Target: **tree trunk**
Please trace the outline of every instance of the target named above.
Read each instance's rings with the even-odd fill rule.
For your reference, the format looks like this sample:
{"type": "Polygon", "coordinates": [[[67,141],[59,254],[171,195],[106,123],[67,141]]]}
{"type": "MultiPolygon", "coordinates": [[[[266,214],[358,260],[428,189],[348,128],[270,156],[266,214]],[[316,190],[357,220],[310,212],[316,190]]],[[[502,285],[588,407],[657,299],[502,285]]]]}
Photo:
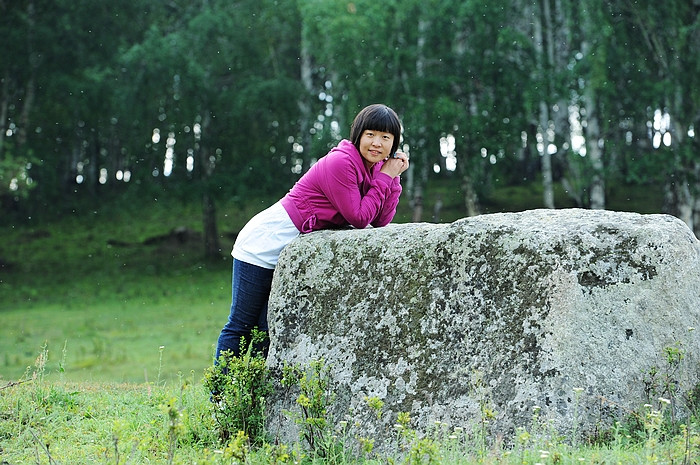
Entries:
{"type": "Polygon", "coordinates": [[[473,184],[473,180],[469,174],[464,174],[462,178],[462,188],[464,192],[464,199],[465,203],[466,215],[470,217],[474,216],[478,216],[480,214],[480,210],[478,202],[478,197],[474,188],[473,184]]]}
{"type": "MultiPolygon", "coordinates": [[[[221,250],[216,221],[216,211],[214,201],[209,191],[208,181],[215,167],[209,159],[209,152],[206,144],[203,144],[200,139],[200,148],[199,153],[200,157],[200,184],[202,191],[202,215],[203,227],[204,255],[206,259],[221,259],[221,250]]],[[[210,122],[210,118],[208,114],[203,117],[201,125],[201,135],[207,134],[207,130],[210,122]]]]}
{"type": "Polygon", "coordinates": [[[205,189],[202,195],[203,227],[204,253],[206,259],[217,259],[221,258],[221,250],[216,220],[216,211],[215,204],[212,198],[205,189]]]}
{"type": "Polygon", "coordinates": [[[30,115],[35,96],[36,78],[35,80],[37,59],[34,53],[33,37],[35,26],[35,21],[34,14],[35,10],[33,1],[30,1],[27,6],[27,22],[28,26],[27,41],[28,58],[30,71],[29,78],[25,86],[25,92],[23,104],[19,117],[19,122],[17,136],[18,146],[24,146],[27,141],[29,126],[30,115]]]}
{"type": "Polygon", "coordinates": [[[412,222],[422,222],[423,202],[423,197],[422,190],[421,186],[418,186],[415,191],[415,194],[411,202],[412,210],[412,222]]]}
{"type": "Polygon", "coordinates": [[[698,212],[700,205],[700,163],[696,159],[693,144],[694,140],[688,137],[688,127],[683,121],[683,103],[685,96],[680,86],[676,85],[673,94],[673,103],[670,110],[672,118],[670,130],[673,137],[673,149],[676,171],[683,171],[684,186],[675,186],[682,189],[682,194],[676,197],[679,202],[678,206],[680,219],[686,223],[697,236],[699,231],[700,219],[698,212]]]}
{"type": "Polygon", "coordinates": [[[601,144],[600,130],[597,107],[597,95],[591,83],[588,83],[584,94],[584,99],[586,111],[586,120],[587,124],[585,133],[586,145],[586,154],[590,161],[590,164],[593,172],[590,183],[590,209],[605,209],[605,191],[603,155],[601,144]]]}
{"type": "MultiPolygon", "coordinates": [[[[592,77],[593,71],[589,70],[583,94],[583,101],[586,112],[585,118],[586,122],[585,134],[586,152],[592,171],[589,196],[591,209],[605,209],[605,192],[604,169],[602,143],[598,110],[598,95],[597,88],[598,82],[592,77]]],[[[584,5],[587,9],[583,16],[584,39],[581,44],[582,54],[589,63],[590,68],[594,68],[595,52],[590,41],[594,39],[599,33],[600,24],[596,24],[594,16],[596,14],[597,2],[589,1],[584,5]]]]}
{"type": "Polygon", "coordinates": [[[541,157],[541,165],[543,188],[543,204],[545,208],[555,209],[554,198],[553,184],[552,161],[551,155],[549,151],[547,137],[549,118],[549,110],[546,101],[540,101],[540,129],[542,133],[543,141],[543,147],[541,157]]]}
{"type": "MultiPolygon", "coordinates": [[[[414,222],[418,222],[422,221],[423,202],[423,189],[427,181],[428,167],[429,159],[426,152],[428,149],[426,129],[425,124],[421,124],[418,129],[416,149],[417,147],[418,175],[416,180],[415,171],[415,167],[412,180],[413,184],[412,189],[414,195],[411,201],[413,212],[412,218],[414,222]]],[[[418,23],[417,51],[416,60],[416,75],[420,81],[425,76],[425,53],[426,35],[430,25],[428,21],[419,18],[418,23]]],[[[419,87],[417,99],[419,103],[418,108],[425,108],[425,98],[423,89],[419,87]]]]}
{"type": "MultiPolygon", "coordinates": [[[[458,164],[462,178],[462,187],[464,194],[464,198],[466,215],[470,217],[479,215],[481,213],[478,201],[478,197],[473,182],[473,178],[470,173],[467,161],[471,158],[469,154],[472,147],[471,135],[465,135],[466,142],[463,148],[464,154],[462,158],[464,162],[458,164]]],[[[471,118],[476,118],[478,111],[478,107],[476,95],[473,92],[469,94],[469,114],[471,118]]],[[[455,141],[457,145],[457,138],[455,141]]]]}
{"type": "Polygon", "coordinates": [[[4,159],[3,158],[4,152],[4,140],[7,129],[7,123],[9,100],[9,73],[6,73],[3,80],[2,85],[2,91],[0,97],[0,160],[4,159]]]}
{"type": "MultiPolygon", "coordinates": [[[[542,163],[543,193],[543,203],[545,208],[555,209],[553,185],[552,156],[549,150],[549,143],[554,141],[549,141],[550,105],[544,100],[540,100],[540,123],[542,127],[543,144],[542,163]]],[[[541,0],[542,10],[542,27],[541,36],[544,41],[542,51],[546,51],[543,69],[545,71],[544,80],[546,83],[546,99],[551,99],[553,96],[552,75],[554,67],[553,27],[550,4],[549,0],[541,0]]]]}
{"type": "Polygon", "coordinates": [[[301,45],[300,75],[302,84],[306,92],[301,95],[298,100],[298,104],[300,111],[300,121],[301,143],[304,150],[302,154],[303,164],[302,172],[306,172],[310,167],[313,156],[311,152],[312,139],[310,131],[313,118],[311,101],[313,93],[312,64],[311,57],[311,53],[308,45],[302,34],[301,45]]]}
{"type": "Polygon", "coordinates": [[[554,208],[553,182],[551,156],[548,150],[549,106],[546,99],[549,98],[550,88],[548,81],[549,75],[548,71],[551,63],[548,58],[550,53],[545,50],[544,27],[552,22],[548,19],[549,11],[549,5],[548,0],[540,0],[540,11],[533,11],[532,14],[534,38],[534,45],[538,62],[539,78],[541,85],[539,105],[539,131],[542,138],[541,165],[543,188],[543,203],[545,208],[554,208]]]}
{"type": "MultiPolygon", "coordinates": [[[[700,162],[692,161],[692,155],[688,157],[687,153],[692,151],[692,141],[686,140],[687,129],[681,122],[674,118],[670,129],[673,135],[673,176],[667,184],[666,206],[664,210],[684,221],[697,235],[697,224],[700,220],[697,215],[698,206],[700,198],[697,194],[697,181],[693,182],[692,179],[699,180],[700,162]]],[[[679,109],[673,114],[679,114],[679,109]]],[[[679,104],[675,107],[680,109],[679,104]]]]}
{"type": "Polygon", "coordinates": [[[435,202],[433,210],[433,222],[436,223],[440,223],[441,219],[441,213],[443,205],[443,202],[441,196],[437,196],[435,202]]]}

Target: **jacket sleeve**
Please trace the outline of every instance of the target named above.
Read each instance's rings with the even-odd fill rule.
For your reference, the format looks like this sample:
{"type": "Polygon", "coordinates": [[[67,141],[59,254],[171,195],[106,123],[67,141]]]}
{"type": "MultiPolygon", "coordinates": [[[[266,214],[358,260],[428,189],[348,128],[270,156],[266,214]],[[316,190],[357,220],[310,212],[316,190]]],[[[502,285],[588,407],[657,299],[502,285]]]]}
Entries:
{"type": "MultiPolygon", "coordinates": [[[[358,229],[362,229],[376,222],[380,218],[385,221],[385,206],[393,194],[392,190],[393,180],[390,176],[384,173],[377,173],[370,183],[370,187],[365,195],[361,195],[360,188],[361,174],[353,164],[343,157],[337,157],[325,167],[323,190],[326,197],[333,206],[349,224],[358,229]]],[[[394,202],[397,204],[399,191],[394,202]]],[[[393,218],[393,212],[391,216],[385,224],[393,218]]],[[[395,203],[392,211],[395,212],[395,203]]]]}
{"type": "Polygon", "coordinates": [[[375,227],[380,227],[385,226],[392,221],[396,213],[397,206],[399,202],[399,198],[402,191],[402,187],[400,183],[400,177],[398,176],[392,179],[390,193],[383,204],[376,219],[371,224],[375,227]]]}

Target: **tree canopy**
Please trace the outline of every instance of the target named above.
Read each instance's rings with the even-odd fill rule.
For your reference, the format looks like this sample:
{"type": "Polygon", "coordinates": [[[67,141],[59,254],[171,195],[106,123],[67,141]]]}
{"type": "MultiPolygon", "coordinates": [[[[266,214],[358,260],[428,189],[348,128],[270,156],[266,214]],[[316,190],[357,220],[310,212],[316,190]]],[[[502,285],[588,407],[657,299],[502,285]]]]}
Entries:
{"type": "Polygon", "coordinates": [[[145,193],[203,198],[205,229],[215,243],[214,204],[223,196],[283,193],[311,164],[348,133],[349,122],[362,106],[382,101],[399,112],[404,124],[404,146],[413,159],[405,190],[410,201],[418,201],[429,180],[444,177],[461,178],[465,215],[479,214],[479,201],[495,183],[542,182],[542,207],[555,208],[552,184],[561,183],[579,207],[606,208],[606,190],[618,183],[665,185],[664,210],[700,230],[700,77],[700,3],[674,0],[660,4],[642,0],[519,0],[509,3],[454,0],[422,1],[273,0],[115,1],[108,5],[84,0],[0,0],[0,28],[4,46],[0,61],[0,211],[5,219],[70,208],[76,203],[145,193]]]}

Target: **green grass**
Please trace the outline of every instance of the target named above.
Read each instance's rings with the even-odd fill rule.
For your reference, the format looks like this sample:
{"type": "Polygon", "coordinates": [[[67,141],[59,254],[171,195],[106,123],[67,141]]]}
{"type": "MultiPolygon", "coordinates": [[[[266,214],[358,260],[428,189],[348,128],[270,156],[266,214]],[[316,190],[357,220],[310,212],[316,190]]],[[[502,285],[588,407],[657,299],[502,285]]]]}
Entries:
{"type": "Polygon", "coordinates": [[[198,378],[190,376],[171,388],[158,387],[151,384],[77,383],[50,383],[39,379],[3,390],[0,394],[0,456],[3,464],[53,463],[78,464],[170,463],[177,447],[177,463],[217,463],[212,461],[201,461],[215,456],[216,438],[209,411],[208,400],[203,392],[198,378]],[[171,421],[169,411],[175,411],[178,415],[171,421]]]}
{"type": "Polygon", "coordinates": [[[384,451],[361,449],[350,445],[341,423],[331,423],[327,440],[335,444],[325,458],[316,457],[303,443],[276,444],[272,437],[260,447],[253,448],[245,441],[232,440],[223,444],[218,439],[208,396],[196,374],[183,375],[170,384],[142,383],[138,384],[50,382],[45,379],[41,361],[33,368],[27,382],[12,386],[0,385],[0,463],[7,465],[30,464],[240,464],[386,464],[425,465],[448,464],[527,465],[544,464],[695,464],[700,450],[700,430],[697,424],[691,424],[685,433],[663,440],[662,430],[649,421],[645,432],[633,438],[625,429],[614,430],[607,444],[571,444],[570,440],[550,433],[545,424],[535,422],[517,432],[512,444],[483,441],[479,433],[468,433],[466,429],[440,424],[422,438],[409,429],[396,429],[397,444],[384,451]]]}
{"type": "MultiPolygon", "coordinates": [[[[177,227],[198,228],[199,211],[170,205],[131,211],[127,210],[69,218],[50,224],[8,229],[0,249],[0,258],[11,265],[0,272],[0,381],[18,379],[44,345],[48,346],[50,357],[49,371],[54,374],[59,362],[64,358],[62,378],[72,381],[142,382],[155,379],[159,371],[164,379],[173,379],[179,371],[201,370],[211,362],[213,344],[227,316],[230,302],[230,259],[225,251],[220,263],[203,262],[200,244],[196,241],[143,246],[147,238],[165,234],[177,227]],[[109,245],[112,240],[133,244],[126,246],[109,245]]],[[[233,240],[224,233],[221,243],[223,249],[229,250],[233,240]]],[[[222,232],[236,231],[235,226],[222,221],[222,232]]]]}
{"type": "MultiPolygon", "coordinates": [[[[230,298],[230,251],[234,235],[253,214],[275,200],[257,199],[242,205],[232,200],[218,205],[219,231],[221,235],[222,260],[215,263],[202,261],[202,247],[197,240],[181,243],[170,241],[155,245],[144,245],[144,240],[166,234],[179,227],[201,232],[201,214],[199,201],[147,200],[127,206],[109,205],[67,216],[53,222],[4,227],[0,244],[0,262],[8,265],[0,269],[0,381],[18,379],[44,345],[49,348],[51,374],[63,358],[61,377],[70,381],[144,382],[158,376],[171,380],[180,372],[203,369],[210,363],[215,341],[228,313],[230,298]]],[[[482,203],[484,212],[518,211],[541,206],[542,185],[535,184],[498,188],[482,203]]],[[[444,203],[440,220],[448,223],[464,216],[459,178],[429,184],[425,191],[423,221],[431,221],[435,201],[439,196],[444,203]]],[[[611,191],[610,204],[619,209],[647,213],[660,211],[660,197],[655,189],[616,186],[611,191]]],[[[400,202],[396,222],[410,221],[411,213],[408,202],[400,202]]],[[[573,206],[558,185],[555,202],[562,207],[573,206]]]]}
{"type": "MultiPolygon", "coordinates": [[[[230,298],[230,250],[235,232],[255,213],[270,203],[264,199],[241,206],[232,201],[218,205],[222,260],[205,263],[199,242],[164,242],[157,245],[143,245],[146,239],[162,235],[178,227],[201,231],[199,202],[185,203],[161,200],[120,207],[108,206],[45,223],[3,227],[0,248],[0,334],[0,464],[47,463],[73,464],[180,463],[237,463],[232,457],[242,449],[218,442],[207,393],[202,384],[203,371],[211,365],[215,341],[227,317],[230,298]]],[[[699,425],[692,424],[687,435],[660,442],[653,438],[632,440],[619,433],[608,445],[573,447],[563,438],[531,438],[510,448],[491,445],[488,449],[474,442],[443,435],[428,442],[407,444],[403,459],[414,448],[425,448],[412,463],[473,463],[650,463],[655,456],[659,463],[682,463],[685,450],[700,450],[699,425]]],[[[537,186],[517,186],[499,190],[483,202],[484,211],[517,211],[540,207],[541,189],[537,186]]],[[[444,203],[441,220],[448,223],[463,216],[461,193],[455,182],[427,187],[424,220],[429,222],[435,197],[440,195],[444,203]]],[[[276,463],[311,462],[300,444],[288,445],[288,450],[270,444],[246,455],[246,463],[276,463]]],[[[623,191],[609,203],[630,211],[656,212],[658,199],[651,190],[623,191]]],[[[387,463],[387,457],[349,452],[334,463],[387,463]]],[[[396,222],[407,222],[411,215],[406,201],[401,203],[396,222]]]]}

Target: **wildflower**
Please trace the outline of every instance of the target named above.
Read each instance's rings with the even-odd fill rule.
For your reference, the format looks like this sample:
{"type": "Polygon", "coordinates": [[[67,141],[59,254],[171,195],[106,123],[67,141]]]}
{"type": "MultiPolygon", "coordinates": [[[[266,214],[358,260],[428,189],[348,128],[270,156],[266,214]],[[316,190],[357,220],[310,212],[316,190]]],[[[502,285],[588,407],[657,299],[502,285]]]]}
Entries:
{"type": "Polygon", "coordinates": [[[664,404],[669,405],[671,404],[671,400],[666,398],[660,397],[658,398],[659,402],[660,402],[664,404]]]}

